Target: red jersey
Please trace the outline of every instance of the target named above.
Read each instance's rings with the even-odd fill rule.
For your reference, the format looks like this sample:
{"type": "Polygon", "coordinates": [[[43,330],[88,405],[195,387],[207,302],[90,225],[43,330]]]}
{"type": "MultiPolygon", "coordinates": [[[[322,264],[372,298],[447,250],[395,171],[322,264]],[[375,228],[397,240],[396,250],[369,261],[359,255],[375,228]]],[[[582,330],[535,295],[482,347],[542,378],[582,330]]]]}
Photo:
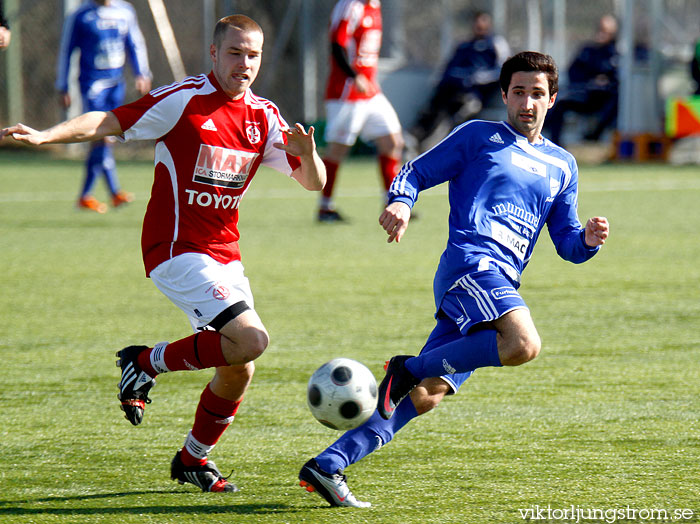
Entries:
{"type": "Polygon", "coordinates": [[[371,98],[381,90],[376,80],[376,75],[382,36],[382,21],[380,4],[379,0],[340,0],[335,6],[331,14],[330,29],[330,42],[339,44],[346,50],[349,63],[355,72],[364,74],[370,81],[374,88],[368,93],[363,94],[356,91],[353,80],[338,65],[332,57],[330,70],[325,99],[331,99],[358,100],[371,98]]]}
{"type": "Polygon", "coordinates": [[[288,127],[274,104],[247,91],[240,100],[232,100],[223,91],[211,73],[187,78],[181,82],[153,90],[141,99],[113,110],[121,125],[124,140],[141,139],[156,139],[154,180],[142,230],[142,251],[147,275],[162,262],[185,252],[205,253],[223,264],[240,259],[238,221],[239,204],[259,166],[264,164],[288,175],[301,164],[299,159],[273,147],[273,143],[287,142],[281,130],[288,127]]]}

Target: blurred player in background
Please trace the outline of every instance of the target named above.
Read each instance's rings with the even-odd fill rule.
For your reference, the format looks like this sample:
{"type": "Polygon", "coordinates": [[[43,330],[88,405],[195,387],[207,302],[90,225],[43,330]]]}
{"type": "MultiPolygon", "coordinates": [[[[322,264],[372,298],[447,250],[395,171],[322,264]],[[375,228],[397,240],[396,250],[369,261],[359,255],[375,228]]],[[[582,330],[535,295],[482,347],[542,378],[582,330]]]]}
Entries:
{"type": "Polygon", "coordinates": [[[450,122],[450,130],[455,126],[475,117],[490,101],[501,94],[498,80],[501,66],[510,55],[510,48],[506,40],[502,36],[494,34],[491,15],[480,10],[473,15],[472,24],[472,38],[460,44],[449,61],[428,105],[421,113],[409,136],[417,142],[413,146],[419,153],[424,151],[423,143],[436,129],[442,120],[448,118],[450,122]]]}
{"type": "Polygon", "coordinates": [[[4,1],[0,0],[0,49],[4,49],[8,47],[10,43],[11,39],[11,33],[8,22],[4,14],[4,1]]]}
{"type": "Polygon", "coordinates": [[[9,135],[21,142],[36,144],[80,142],[118,135],[125,140],[155,139],[155,176],[142,230],[142,249],[146,272],[157,287],[188,316],[196,334],[171,343],[163,342],[152,347],[132,345],[118,352],[121,375],[119,398],[127,419],[134,425],[140,424],[157,374],[173,371],[215,368],[214,377],[202,392],[191,431],[171,462],[171,477],[183,483],[189,482],[208,492],[237,491],[237,487],[223,477],[208,455],[233,420],[254,373],[254,361],[268,346],[268,333],[255,310],[251,289],[243,270],[238,242],[238,206],[260,165],[266,165],[297,180],[307,190],[320,191],[325,181],[325,171],[315,146],[312,127],[308,132],[299,124],[290,131],[274,103],[253,94],[250,88],[258,73],[262,57],[263,31],[254,20],[239,14],[218,20],[210,49],[212,72],[153,90],[143,98],[109,112],[92,111],[41,132],[20,124],[0,131],[0,138],[9,135]]]}
{"type": "Polygon", "coordinates": [[[578,170],[574,156],[540,135],[545,116],[554,103],[558,87],[558,72],[552,57],[530,51],[513,56],[502,66],[500,82],[507,115],[507,122],[470,121],[460,126],[436,146],[404,166],[390,188],[389,203],[379,220],[390,241],[400,241],[408,226],[412,208],[421,191],[449,181],[449,233],[447,247],[440,260],[434,281],[437,324],[418,356],[395,356],[388,362],[386,374],[378,389],[378,408],[368,422],[344,434],[335,443],[302,467],[299,476],[302,486],[323,496],[332,505],[366,507],[370,503],[358,501],[349,490],[342,470],[388,443],[408,421],[435,408],[446,395],[455,394],[476,368],[491,366],[518,366],[538,356],[541,342],[527,307],[517,290],[521,275],[531,257],[536,241],[545,225],[560,257],[579,264],[593,257],[608,238],[609,226],[605,217],[593,217],[582,227],[577,215],[578,170]]]}
{"type": "MultiPolygon", "coordinates": [[[[70,57],[76,49],[80,52],[79,81],[84,111],[110,111],[124,102],[125,89],[124,70],[127,54],[134,71],[136,89],[142,96],[151,88],[151,79],[145,42],[139,27],[134,9],[129,3],[121,0],[87,0],[65,20],[59,52],[56,86],[59,93],[59,102],[65,110],[73,103],[68,92],[70,57]]],[[[106,138],[92,142],[86,165],[85,179],[77,205],[81,208],[103,213],[107,211],[107,205],[97,200],[92,194],[97,177],[104,174],[112,200],[112,206],[117,207],[133,200],[133,195],[120,189],[110,139],[106,138]]]]}
{"type": "Polygon", "coordinates": [[[326,105],[326,121],[325,139],[327,144],[323,157],[328,179],[320,200],[318,220],[324,222],[342,221],[343,217],[336,210],[333,193],[339,168],[359,136],[366,141],[373,141],[377,149],[382,180],[386,192],[399,169],[403,147],[402,129],[396,112],[381,90],[376,78],[382,35],[382,21],[380,0],[339,0],[332,11],[330,25],[331,58],[330,71],[325,95],[326,105]]]}

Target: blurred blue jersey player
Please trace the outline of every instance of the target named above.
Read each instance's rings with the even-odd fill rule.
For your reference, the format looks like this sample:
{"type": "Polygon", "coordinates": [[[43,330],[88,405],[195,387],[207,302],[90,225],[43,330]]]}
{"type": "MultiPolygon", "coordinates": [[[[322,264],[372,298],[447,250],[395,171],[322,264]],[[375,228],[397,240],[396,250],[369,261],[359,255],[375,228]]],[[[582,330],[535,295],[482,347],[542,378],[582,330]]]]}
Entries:
{"type": "MultiPolygon", "coordinates": [[[[71,56],[76,49],[80,51],[79,81],[83,102],[83,111],[109,111],[123,104],[125,94],[124,67],[128,56],[134,72],[136,89],[142,95],[149,91],[151,84],[151,76],[144,39],[138,25],[135,11],[129,3],[121,0],[87,0],[65,20],[59,53],[56,87],[59,93],[60,103],[67,109],[71,104],[68,88],[69,69],[71,56]]],[[[110,143],[105,139],[93,142],[86,163],[86,176],[78,203],[79,207],[103,213],[107,210],[107,206],[91,195],[97,176],[104,173],[112,199],[112,204],[116,207],[132,200],[133,195],[120,190],[110,143]]]]}
{"type": "Polygon", "coordinates": [[[471,121],[461,125],[435,147],[405,165],[391,186],[389,204],[379,218],[391,241],[399,242],[408,227],[411,210],[421,191],[449,181],[449,234],[446,248],[440,260],[434,283],[437,322],[419,356],[397,355],[388,362],[386,375],[380,385],[378,408],[368,422],[348,432],[302,468],[299,478],[308,491],[318,491],[332,505],[364,507],[370,504],[358,501],[349,490],[342,470],[387,443],[409,420],[436,407],[445,395],[455,393],[476,368],[488,366],[518,366],[536,357],[542,344],[526,305],[517,291],[522,273],[529,261],[535,244],[545,224],[560,257],[578,264],[592,257],[608,237],[609,227],[605,217],[591,217],[583,228],[577,216],[577,165],[571,154],[540,135],[545,116],[557,97],[558,75],[556,66],[550,56],[526,51],[510,58],[502,66],[499,82],[507,112],[506,122],[471,121]]]}

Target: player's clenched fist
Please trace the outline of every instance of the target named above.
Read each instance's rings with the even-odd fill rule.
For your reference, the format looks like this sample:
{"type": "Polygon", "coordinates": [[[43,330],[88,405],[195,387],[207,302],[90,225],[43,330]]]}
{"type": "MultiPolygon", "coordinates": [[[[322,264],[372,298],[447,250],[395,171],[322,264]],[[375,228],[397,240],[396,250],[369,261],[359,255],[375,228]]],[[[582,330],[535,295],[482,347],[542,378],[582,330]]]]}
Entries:
{"type": "Polygon", "coordinates": [[[585,244],[592,247],[603,245],[609,235],[609,224],[606,217],[593,217],[587,221],[585,229],[585,244]]]}
{"type": "Polygon", "coordinates": [[[399,243],[408,225],[411,214],[411,208],[406,204],[402,202],[393,202],[387,206],[379,218],[380,224],[389,236],[386,242],[390,243],[395,240],[399,243]]]}

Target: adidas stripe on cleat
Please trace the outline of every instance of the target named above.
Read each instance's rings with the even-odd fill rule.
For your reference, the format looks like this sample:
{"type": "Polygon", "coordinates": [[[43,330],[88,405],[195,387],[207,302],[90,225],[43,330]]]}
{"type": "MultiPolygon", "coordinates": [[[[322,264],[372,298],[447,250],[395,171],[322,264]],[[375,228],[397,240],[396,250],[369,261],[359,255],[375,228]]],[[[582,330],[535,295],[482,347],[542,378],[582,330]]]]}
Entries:
{"type": "Polygon", "coordinates": [[[213,461],[208,461],[205,465],[188,467],[184,465],[181,460],[181,451],[178,451],[173,459],[171,463],[171,478],[178,481],[181,484],[190,483],[198,487],[204,492],[236,492],[240,490],[236,485],[227,481],[228,477],[223,477],[213,461]]]}
{"type": "Polygon", "coordinates": [[[143,371],[138,365],[137,359],[139,354],[149,348],[146,346],[130,346],[117,352],[117,367],[121,367],[121,379],[118,385],[120,391],[118,397],[121,402],[121,408],[124,412],[127,419],[134,425],[139,425],[142,421],[145,408],[145,404],[152,402],[147,394],[155,384],[155,380],[143,371]]]}
{"type": "Polygon", "coordinates": [[[362,508],[370,507],[371,503],[357,500],[347,486],[347,477],[342,474],[329,474],[320,469],[315,459],[310,459],[302,468],[299,474],[300,486],[306,489],[307,492],[316,492],[321,496],[332,506],[338,506],[362,508]]]}
{"type": "Polygon", "coordinates": [[[395,410],[399,403],[409,394],[411,390],[417,386],[420,380],[412,375],[405,366],[405,361],[413,356],[408,355],[394,356],[385,366],[386,374],[379,386],[378,391],[378,403],[377,408],[382,418],[388,420],[392,417],[395,410]]]}

